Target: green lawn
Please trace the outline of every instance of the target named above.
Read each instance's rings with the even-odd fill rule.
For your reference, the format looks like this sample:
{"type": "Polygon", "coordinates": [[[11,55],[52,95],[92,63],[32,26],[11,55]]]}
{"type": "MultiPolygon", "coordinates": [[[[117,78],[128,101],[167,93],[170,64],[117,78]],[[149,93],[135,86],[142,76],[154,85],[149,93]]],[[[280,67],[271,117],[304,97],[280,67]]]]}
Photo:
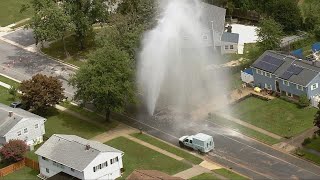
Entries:
{"type": "Polygon", "coordinates": [[[137,133],[131,135],[141,140],[158,147],[167,151],[171,153],[181,157],[194,164],[200,164],[203,160],[200,158],[193,155],[182,150],[167,144],[148,135],[137,133]]]}
{"type": "Polygon", "coordinates": [[[33,180],[40,179],[36,176],[40,173],[39,172],[28,167],[23,167],[23,168],[12,173],[7,175],[7,176],[2,177],[1,179],[8,180],[33,180]]]}
{"type": "Polygon", "coordinates": [[[10,24],[14,23],[23,19],[30,17],[30,16],[32,12],[31,11],[27,11],[23,13],[20,13],[21,6],[30,2],[30,0],[0,0],[0,26],[6,26],[10,24]]]}
{"type": "Polygon", "coordinates": [[[40,143],[42,144],[39,144],[35,146],[33,151],[29,151],[26,153],[26,157],[33,160],[38,161],[38,154],[37,156],[34,152],[40,147],[42,147],[40,146],[44,143],[40,143]]]}
{"type": "Polygon", "coordinates": [[[0,86],[0,103],[2,103],[8,105],[9,105],[13,102],[12,97],[8,92],[8,89],[4,88],[5,87],[0,86]]]}
{"type": "Polygon", "coordinates": [[[297,155],[301,157],[311,161],[319,165],[320,165],[320,156],[318,156],[305,150],[306,149],[299,149],[296,153],[297,155]]]}
{"type": "Polygon", "coordinates": [[[17,82],[5,77],[0,75],[0,81],[9,85],[13,86],[18,87],[20,83],[17,82]]]}
{"type": "Polygon", "coordinates": [[[227,179],[236,180],[245,180],[249,179],[238,174],[223,168],[224,169],[220,169],[214,170],[212,171],[214,172],[227,178],[227,179]]]}
{"type": "Polygon", "coordinates": [[[48,55],[66,62],[72,64],[76,66],[80,66],[84,64],[86,59],[89,52],[94,49],[94,41],[92,40],[87,42],[87,48],[84,50],[80,50],[80,49],[75,36],[72,35],[66,38],[65,38],[67,50],[69,53],[71,57],[69,59],[65,59],[67,58],[64,51],[63,44],[61,40],[54,42],[47,48],[41,48],[42,52],[48,55]]]}
{"type": "Polygon", "coordinates": [[[46,132],[46,136],[49,137],[53,134],[71,134],[79,136],[84,138],[89,139],[108,130],[107,128],[100,126],[96,126],[96,125],[83,120],[77,118],[61,111],[55,110],[57,109],[52,109],[52,110],[48,116],[46,116],[47,120],[45,124],[46,132]]]}
{"type": "Polygon", "coordinates": [[[228,127],[237,131],[240,132],[240,133],[258,140],[267,144],[273,145],[279,142],[279,140],[278,140],[266,135],[252,129],[246,127],[239,124],[223,118],[224,117],[216,116],[218,115],[214,115],[210,120],[220,125],[228,127]]]}
{"type": "Polygon", "coordinates": [[[230,90],[233,90],[238,89],[242,87],[242,83],[243,83],[241,79],[241,73],[239,72],[235,73],[234,73],[230,75],[230,79],[229,83],[230,81],[229,86],[230,90]]]}
{"type": "Polygon", "coordinates": [[[311,143],[307,144],[306,147],[310,149],[312,149],[318,151],[319,151],[320,154],[320,137],[319,137],[315,139],[311,139],[311,143]]]}
{"type": "Polygon", "coordinates": [[[197,176],[191,178],[190,180],[219,180],[219,178],[210,173],[205,173],[201,174],[197,176]]]}
{"type": "Polygon", "coordinates": [[[256,126],[279,135],[283,137],[290,137],[298,134],[312,127],[313,127],[313,119],[315,114],[317,110],[314,108],[308,108],[302,109],[298,108],[295,104],[277,98],[269,101],[265,101],[254,97],[249,98],[244,100],[231,107],[232,115],[235,117],[252,124],[256,126]]]}
{"type": "Polygon", "coordinates": [[[184,163],[186,162],[179,161],[155,151],[128,139],[123,137],[119,137],[105,143],[106,144],[118,149],[124,152],[123,161],[125,171],[122,177],[124,180],[134,169],[158,170],[168,174],[172,175],[192,167],[191,165],[184,163]]]}

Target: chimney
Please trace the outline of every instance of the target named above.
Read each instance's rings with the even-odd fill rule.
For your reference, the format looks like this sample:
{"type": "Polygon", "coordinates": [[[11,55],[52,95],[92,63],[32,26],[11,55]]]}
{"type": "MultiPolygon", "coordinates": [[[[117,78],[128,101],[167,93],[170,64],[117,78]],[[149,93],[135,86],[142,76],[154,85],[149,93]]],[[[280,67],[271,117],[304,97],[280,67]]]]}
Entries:
{"type": "Polygon", "coordinates": [[[13,111],[9,111],[9,117],[12,117],[13,115],[13,111]]]}
{"type": "Polygon", "coordinates": [[[85,150],[89,150],[90,149],[90,145],[88,143],[85,147],[85,150]]]}

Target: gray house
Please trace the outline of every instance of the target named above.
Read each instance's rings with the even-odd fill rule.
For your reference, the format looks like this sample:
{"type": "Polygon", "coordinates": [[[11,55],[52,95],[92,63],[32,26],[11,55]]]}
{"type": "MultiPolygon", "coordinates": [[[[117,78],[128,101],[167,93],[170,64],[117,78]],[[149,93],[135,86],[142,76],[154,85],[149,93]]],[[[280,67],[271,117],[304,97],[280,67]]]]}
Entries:
{"type": "Polygon", "coordinates": [[[35,145],[41,143],[43,140],[43,136],[45,133],[45,128],[44,124],[46,120],[45,118],[39,116],[32,113],[19,108],[12,108],[6,105],[0,103],[0,144],[3,144],[13,139],[19,139],[25,141],[27,145],[35,145]]]}
{"type": "Polygon", "coordinates": [[[302,95],[306,94],[309,99],[317,98],[320,94],[320,86],[319,88],[320,80],[320,62],[312,62],[298,59],[295,57],[287,55],[272,51],[267,51],[257,59],[251,66],[253,70],[254,86],[274,91],[290,97],[297,98],[302,95]]]}
{"type": "Polygon", "coordinates": [[[222,48],[221,46],[221,54],[225,54],[236,53],[238,52],[239,34],[235,33],[224,32],[222,35],[221,39],[223,46],[222,48]]]}

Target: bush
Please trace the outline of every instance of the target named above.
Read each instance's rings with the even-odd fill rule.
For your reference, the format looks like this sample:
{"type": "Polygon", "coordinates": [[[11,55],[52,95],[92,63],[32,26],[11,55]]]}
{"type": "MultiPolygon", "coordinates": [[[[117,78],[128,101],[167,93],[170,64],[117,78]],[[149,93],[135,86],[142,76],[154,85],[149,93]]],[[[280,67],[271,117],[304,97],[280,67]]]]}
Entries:
{"type": "Polygon", "coordinates": [[[301,108],[308,107],[310,104],[310,102],[307,96],[305,95],[303,95],[299,97],[299,99],[298,103],[301,108]]]}
{"type": "Polygon", "coordinates": [[[299,147],[296,151],[296,154],[301,157],[305,155],[305,154],[299,147]]]}
{"type": "Polygon", "coordinates": [[[307,137],[309,138],[304,139],[304,141],[302,143],[303,147],[304,146],[308,144],[311,143],[311,138],[307,137]]]}
{"type": "Polygon", "coordinates": [[[314,33],[317,40],[320,40],[320,25],[319,25],[315,27],[314,33]]]}
{"type": "Polygon", "coordinates": [[[28,147],[24,141],[20,140],[10,140],[8,143],[4,144],[2,148],[0,149],[0,153],[1,159],[5,162],[13,163],[16,162],[23,160],[24,156],[27,151],[28,147]]]}

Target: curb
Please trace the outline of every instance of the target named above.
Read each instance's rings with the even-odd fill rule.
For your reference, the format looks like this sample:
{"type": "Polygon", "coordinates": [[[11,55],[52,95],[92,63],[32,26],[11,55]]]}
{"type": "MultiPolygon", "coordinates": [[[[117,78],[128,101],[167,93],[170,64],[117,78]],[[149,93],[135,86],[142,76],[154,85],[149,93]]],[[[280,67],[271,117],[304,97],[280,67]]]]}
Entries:
{"type": "Polygon", "coordinates": [[[40,55],[44,56],[54,61],[59,62],[59,63],[67,66],[75,70],[78,70],[79,68],[79,67],[69,63],[67,63],[59,59],[53,57],[46,54],[41,51],[41,48],[39,49],[36,50],[38,51],[34,52],[40,55]]]}

